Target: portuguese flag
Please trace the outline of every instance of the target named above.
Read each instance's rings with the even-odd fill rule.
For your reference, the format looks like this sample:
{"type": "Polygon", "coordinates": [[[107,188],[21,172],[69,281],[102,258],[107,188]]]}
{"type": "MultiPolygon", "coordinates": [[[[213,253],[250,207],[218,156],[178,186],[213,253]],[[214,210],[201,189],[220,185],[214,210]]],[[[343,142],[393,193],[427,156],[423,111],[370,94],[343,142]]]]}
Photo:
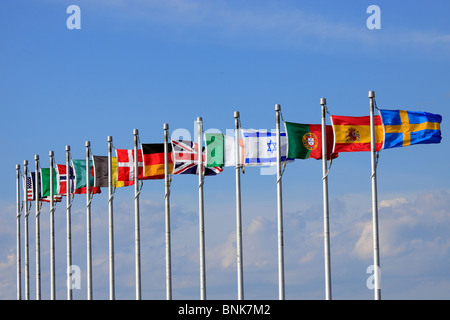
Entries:
{"type": "MultiPolygon", "coordinates": [[[[316,159],[322,159],[322,130],[321,125],[301,124],[289,122],[285,122],[285,126],[288,140],[288,158],[305,159],[313,158],[316,159]]],[[[338,153],[332,154],[334,138],[332,126],[326,126],[327,142],[327,156],[328,160],[336,158],[338,153]]]]}

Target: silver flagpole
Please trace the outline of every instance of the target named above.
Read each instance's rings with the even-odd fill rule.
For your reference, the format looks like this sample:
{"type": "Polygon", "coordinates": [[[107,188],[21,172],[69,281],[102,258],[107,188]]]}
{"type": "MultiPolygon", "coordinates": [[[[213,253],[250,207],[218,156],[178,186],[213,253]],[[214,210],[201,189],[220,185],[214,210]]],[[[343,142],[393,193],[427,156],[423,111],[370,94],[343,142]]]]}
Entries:
{"type": "Polygon", "coordinates": [[[169,164],[169,156],[168,133],[169,125],[166,123],[163,124],[164,136],[164,165],[165,187],[165,232],[166,254],[166,300],[172,300],[172,289],[171,266],[171,246],[170,223],[170,187],[169,164]]]}
{"type": "Polygon", "coordinates": [[[205,242],[204,219],[204,208],[203,185],[204,181],[203,170],[203,146],[202,139],[203,129],[202,118],[197,116],[198,132],[198,168],[199,184],[198,188],[199,192],[199,233],[200,255],[200,296],[201,300],[206,300],[206,291],[205,252],[205,242]]]}
{"type": "Polygon", "coordinates": [[[109,221],[109,273],[110,295],[110,300],[115,300],[115,289],[114,266],[114,236],[113,213],[113,189],[112,166],[112,143],[113,139],[111,135],[107,137],[108,145],[108,195],[109,195],[108,199],[109,221]]]}
{"type": "Polygon", "coordinates": [[[237,240],[236,244],[237,254],[237,268],[238,290],[238,300],[244,300],[243,274],[243,261],[242,238],[242,229],[241,206],[241,197],[240,174],[240,170],[241,166],[240,159],[241,159],[239,145],[239,119],[240,115],[238,110],[234,112],[235,124],[235,165],[236,187],[236,226],[237,240]]]}
{"type": "Polygon", "coordinates": [[[20,189],[20,165],[16,163],[16,210],[17,208],[16,215],[16,225],[17,237],[16,242],[17,248],[16,246],[17,270],[17,300],[22,300],[21,279],[21,243],[20,220],[21,212],[20,189]]]}
{"type": "Polygon", "coordinates": [[[36,300],[41,300],[41,284],[40,261],[40,213],[39,190],[39,184],[40,186],[39,179],[39,155],[34,155],[35,163],[35,201],[36,209],[35,207],[36,213],[35,219],[36,231],[36,300]]]}
{"type": "Polygon", "coordinates": [[[141,272],[140,249],[140,228],[139,205],[139,196],[140,192],[139,188],[138,165],[138,129],[133,129],[134,141],[134,171],[135,193],[135,253],[136,291],[136,300],[141,300],[141,272]]]}
{"type": "Polygon", "coordinates": [[[51,290],[50,299],[55,301],[55,239],[54,220],[54,216],[55,206],[54,202],[53,177],[54,155],[54,151],[49,151],[50,163],[49,175],[50,183],[50,264],[51,268],[50,272],[51,284],[51,290]]]}
{"type": "Polygon", "coordinates": [[[92,255],[91,232],[91,201],[90,178],[90,141],[85,141],[86,153],[86,204],[87,202],[86,209],[87,243],[87,299],[92,301],[92,291],[93,293],[92,284],[92,255]]]}
{"type": "Polygon", "coordinates": [[[70,146],[66,145],[65,149],[66,153],[66,225],[67,247],[67,255],[66,259],[67,263],[67,300],[72,300],[72,281],[71,276],[72,256],[71,233],[71,189],[70,166],[70,146]]]}
{"type": "Polygon", "coordinates": [[[326,101],[325,97],[320,99],[322,118],[322,162],[323,176],[322,180],[323,184],[323,206],[324,228],[324,250],[325,272],[325,292],[326,300],[332,300],[331,277],[330,250],[330,242],[329,219],[329,214],[328,191],[328,181],[327,158],[328,158],[327,151],[327,144],[326,121],[326,101]]]}
{"type": "Polygon", "coordinates": [[[374,104],[375,92],[370,90],[368,96],[370,100],[370,113],[371,135],[371,168],[372,174],[371,178],[372,182],[372,196],[373,230],[373,240],[374,262],[374,296],[375,300],[381,300],[381,290],[380,267],[379,244],[378,221],[378,207],[377,192],[376,157],[375,134],[374,111],[374,104]]]}
{"type": "Polygon", "coordinates": [[[279,300],[285,300],[284,270],[284,252],[283,229],[283,216],[282,199],[282,195],[281,156],[281,151],[280,122],[280,116],[281,106],[278,104],[275,105],[276,117],[276,136],[277,142],[276,146],[277,166],[277,195],[278,229],[278,258],[279,276],[278,274],[279,282],[279,300]]]}
{"type": "Polygon", "coordinates": [[[24,183],[23,187],[24,193],[24,205],[25,209],[24,216],[24,233],[25,233],[24,237],[25,245],[24,243],[25,251],[24,257],[25,259],[25,300],[29,300],[30,296],[29,287],[29,244],[28,217],[29,213],[28,200],[27,184],[28,170],[28,160],[24,160],[23,165],[24,163],[24,177],[23,181],[24,183]]]}

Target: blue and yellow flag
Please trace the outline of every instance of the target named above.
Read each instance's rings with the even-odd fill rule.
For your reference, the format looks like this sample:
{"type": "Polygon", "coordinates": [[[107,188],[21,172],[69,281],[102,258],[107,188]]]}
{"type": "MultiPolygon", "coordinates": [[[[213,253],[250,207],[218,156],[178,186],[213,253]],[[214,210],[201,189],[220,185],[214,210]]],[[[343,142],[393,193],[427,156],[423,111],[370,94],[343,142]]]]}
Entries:
{"type": "Polygon", "coordinates": [[[424,112],[415,112],[400,110],[380,110],[385,133],[384,142],[384,149],[407,146],[415,144],[421,144],[440,143],[441,137],[440,124],[442,120],[442,116],[441,115],[424,112]]]}

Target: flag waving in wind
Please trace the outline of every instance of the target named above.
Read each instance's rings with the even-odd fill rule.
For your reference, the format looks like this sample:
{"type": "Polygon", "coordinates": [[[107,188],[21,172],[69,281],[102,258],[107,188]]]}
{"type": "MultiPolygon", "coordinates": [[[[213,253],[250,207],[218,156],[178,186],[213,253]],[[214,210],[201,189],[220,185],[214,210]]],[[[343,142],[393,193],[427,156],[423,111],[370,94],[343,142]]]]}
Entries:
{"type": "MultiPolygon", "coordinates": [[[[66,165],[59,164],[58,163],[56,167],[57,173],[57,193],[62,195],[66,195],[66,188],[68,179],[67,178],[67,169],[66,165]]],[[[70,193],[73,193],[74,189],[74,184],[75,178],[72,165],[71,167],[70,165],[70,175],[69,173],[71,186],[70,189],[70,193]]]]}
{"type": "Polygon", "coordinates": [[[416,144],[421,144],[440,143],[441,137],[440,124],[442,120],[442,116],[438,114],[434,114],[426,112],[415,112],[400,110],[380,110],[385,133],[383,149],[408,146],[416,144]]]}
{"type": "MultiPolygon", "coordinates": [[[[172,140],[172,146],[174,161],[174,165],[173,174],[198,174],[198,144],[191,141],[184,141],[172,140]]],[[[216,175],[222,172],[224,168],[218,167],[206,167],[204,165],[203,168],[205,176],[216,175]]],[[[206,165],[205,156],[205,149],[206,148],[202,147],[202,163],[206,165]]]]}
{"type": "Polygon", "coordinates": [[[277,148],[281,148],[281,162],[289,161],[290,162],[294,160],[293,158],[287,158],[287,140],[286,133],[280,133],[280,138],[281,146],[278,146],[276,133],[273,133],[267,130],[242,129],[244,140],[244,166],[261,166],[276,165],[277,161],[277,148]]]}
{"type": "MultiPolygon", "coordinates": [[[[205,133],[207,167],[213,167],[217,166],[219,167],[236,166],[235,155],[235,138],[232,136],[225,135],[221,133],[205,133]]],[[[242,164],[244,161],[244,144],[242,139],[239,139],[239,154],[241,155],[241,159],[239,159],[239,164],[242,164]]]]}
{"type": "MultiPolygon", "coordinates": [[[[331,116],[331,120],[334,132],[334,144],[333,153],[348,152],[371,151],[370,120],[370,116],[355,117],[349,116],[331,116]]],[[[375,142],[376,152],[381,149],[383,142],[383,130],[380,116],[374,116],[375,132],[375,142]]]]}

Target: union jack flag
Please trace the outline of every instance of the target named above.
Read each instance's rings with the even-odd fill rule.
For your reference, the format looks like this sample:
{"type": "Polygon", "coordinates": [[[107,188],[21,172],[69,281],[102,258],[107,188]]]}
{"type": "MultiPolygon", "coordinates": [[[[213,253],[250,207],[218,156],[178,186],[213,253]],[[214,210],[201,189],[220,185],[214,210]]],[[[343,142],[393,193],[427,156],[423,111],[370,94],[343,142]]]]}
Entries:
{"type": "MultiPolygon", "coordinates": [[[[182,140],[183,141],[176,140],[172,140],[172,148],[174,159],[174,165],[173,174],[194,174],[198,175],[198,144],[194,142],[190,141],[182,140]]],[[[202,152],[203,172],[205,176],[217,175],[223,171],[223,168],[219,167],[205,167],[205,163],[206,155],[205,147],[202,147],[202,152]]]]}

